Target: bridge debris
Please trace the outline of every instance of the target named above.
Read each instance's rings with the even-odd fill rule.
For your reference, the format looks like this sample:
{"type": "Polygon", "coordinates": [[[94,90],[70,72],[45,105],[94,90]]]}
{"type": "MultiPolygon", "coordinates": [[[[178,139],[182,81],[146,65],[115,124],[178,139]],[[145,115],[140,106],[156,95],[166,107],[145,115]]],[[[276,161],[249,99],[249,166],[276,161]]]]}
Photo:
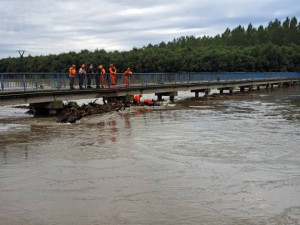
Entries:
{"type": "Polygon", "coordinates": [[[104,104],[100,104],[96,103],[96,101],[80,106],[75,102],[70,102],[66,104],[64,104],[63,108],[57,115],[57,122],[64,123],[74,123],[79,120],[83,117],[90,115],[93,115],[106,113],[114,111],[119,112],[117,111],[125,110],[125,109],[130,107],[131,106],[158,106],[160,105],[156,102],[152,102],[152,104],[145,102],[137,104],[135,103],[124,101],[119,101],[115,98],[111,98],[108,102],[104,101],[104,104]]]}
{"type": "Polygon", "coordinates": [[[66,123],[74,123],[79,120],[83,117],[90,115],[101,114],[114,111],[118,111],[123,110],[131,106],[130,105],[130,104],[125,102],[115,101],[109,101],[111,102],[102,105],[97,103],[93,102],[79,106],[77,103],[73,102],[68,102],[70,103],[64,105],[64,107],[61,111],[57,116],[57,122],[66,123]]]}

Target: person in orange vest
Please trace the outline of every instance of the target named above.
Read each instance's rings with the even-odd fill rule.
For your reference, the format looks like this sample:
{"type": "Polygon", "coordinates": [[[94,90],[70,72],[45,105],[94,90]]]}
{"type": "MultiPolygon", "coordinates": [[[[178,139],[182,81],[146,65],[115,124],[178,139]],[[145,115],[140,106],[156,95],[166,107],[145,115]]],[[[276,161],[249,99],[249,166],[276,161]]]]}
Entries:
{"type": "Polygon", "coordinates": [[[144,102],[145,105],[154,105],[153,101],[149,99],[145,99],[144,102]]]}
{"type": "Polygon", "coordinates": [[[73,64],[69,69],[69,73],[70,85],[70,89],[74,89],[74,81],[76,73],[76,66],[73,64]]]}
{"type": "Polygon", "coordinates": [[[134,103],[139,104],[140,104],[141,100],[140,100],[142,96],[141,94],[134,96],[134,100],[133,98],[134,102],[134,103]]]}
{"type": "Polygon", "coordinates": [[[97,88],[100,88],[100,85],[101,83],[101,87],[104,88],[104,77],[106,73],[105,68],[104,70],[103,65],[101,65],[97,68],[99,68],[99,75],[101,76],[96,76],[99,78],[95,80],[97,81],[96,82],[97,88]],[[100,77],[100,81],[99,79],[100,77]]]}
{"type": "Polygon", "coordinates": [[[79,74],[79,87],[82,91],[84,89],[83,86],[83,82],[86,74],[85,65],[86,64],[82,64],[82,65],[78,72],[79,74]]]}
{"type": "Polygon", "coordinates": [[[130,75],[132,75],[132,72],[130,68],[126,68],[128,69],[124,72],[124,78],[125,86],[129,86],[129,85],[130,81],[129,83],[130,79],[130,75]]]}
{"type": "Polygon", "coordinates": [[[116,83],[116,75],[117,71],[115,66],[112,65],[114,64],[110,64],[110,68],[109,69],[111,81],[111,85],[115,85],[116,83]]]}

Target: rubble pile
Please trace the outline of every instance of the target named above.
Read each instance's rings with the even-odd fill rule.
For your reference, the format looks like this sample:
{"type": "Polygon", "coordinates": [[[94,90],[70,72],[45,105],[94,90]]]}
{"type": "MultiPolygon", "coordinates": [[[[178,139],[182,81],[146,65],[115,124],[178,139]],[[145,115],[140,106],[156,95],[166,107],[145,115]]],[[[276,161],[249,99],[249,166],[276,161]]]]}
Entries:
{"type": "Polygon", "coordinates": [[[68,104],[64,105],[64,107],[61,111],[57,116],[57,121],[63,123],[74,123],[79,120],[83,117],[90,115],[101,114],[114,111],[118,111],[123,110],[131,106],[127,103],[122,102],[118,101],[111,101],[111,102],[103,104],[104,105],[93,102],[79,106],[77,103],[73,102],[69,102],[68,104]]]}

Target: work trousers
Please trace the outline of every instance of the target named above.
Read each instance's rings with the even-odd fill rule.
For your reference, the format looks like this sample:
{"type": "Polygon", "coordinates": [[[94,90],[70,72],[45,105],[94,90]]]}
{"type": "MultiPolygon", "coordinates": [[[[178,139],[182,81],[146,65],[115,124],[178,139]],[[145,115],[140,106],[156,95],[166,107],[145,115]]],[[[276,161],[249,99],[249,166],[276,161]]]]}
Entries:
{"type": "Polygon", "coordinates": [[[85,75],[79,74],[79,86],[82,87],[83,85],[85,75]]]}
{"type": "Polygon", "coordinates": [[[91,84],[92,78],[94,74],[90,73],[88,73],[87,76],[87,86],[90,87],[91,87],[91,84]]]}
{"type": "Polygon", "coordinates": [[[114,85],[116,84],[116,75],[114,74],[110,74],[111,84],[114,85]]]}
{"type": "Polygon", "coordinates": [[[110,87],[111,83],[111,78],[110,74],[106,74],[106,82],[110,87]]]}
{"type": "Polygon", "coordinates": [[[70,81],[70,88],[73,88],[74,84],[74,77],[69,77],[70,81]]]}
{"type": "Polygon", "coordinates": [[[97,88],[99,85],[100,87],[100,77],[101,75],[100,74],[96,74],[95,79],[97,88]]]}
{"type": "Polygon", "coordinates": [[[128,75],[125,75],[124,80],[126,86],[128,86],[130,82],[129,77],[128,75]]]}

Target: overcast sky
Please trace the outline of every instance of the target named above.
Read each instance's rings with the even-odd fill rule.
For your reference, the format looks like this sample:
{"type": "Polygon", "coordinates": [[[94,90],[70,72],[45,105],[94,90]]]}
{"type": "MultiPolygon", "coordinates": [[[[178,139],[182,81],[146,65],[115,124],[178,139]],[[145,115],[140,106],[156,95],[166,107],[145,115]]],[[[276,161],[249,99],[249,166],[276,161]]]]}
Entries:
{"type": "Polygon", "coordinates": [[[26,49],[25,55],[43,55],[87,49],[92,51],[96,49],[115,50],[129,50],[135,47],[141,47],[150,43],[155,44],[169,41],[176,37],[191,35],[199,36],[208,35],[212,36],[223,32],[227,27],[234,28],[240,24],[246,26],[251,22],[255,26],[261,24],[265,25],[276,18],[283,19],[294,16],[299,20],[300,16],[300,7],[299,0],[148,0],[48,0],[0,0],[0,58],[19,56],[16,49],[26,49]]]}

